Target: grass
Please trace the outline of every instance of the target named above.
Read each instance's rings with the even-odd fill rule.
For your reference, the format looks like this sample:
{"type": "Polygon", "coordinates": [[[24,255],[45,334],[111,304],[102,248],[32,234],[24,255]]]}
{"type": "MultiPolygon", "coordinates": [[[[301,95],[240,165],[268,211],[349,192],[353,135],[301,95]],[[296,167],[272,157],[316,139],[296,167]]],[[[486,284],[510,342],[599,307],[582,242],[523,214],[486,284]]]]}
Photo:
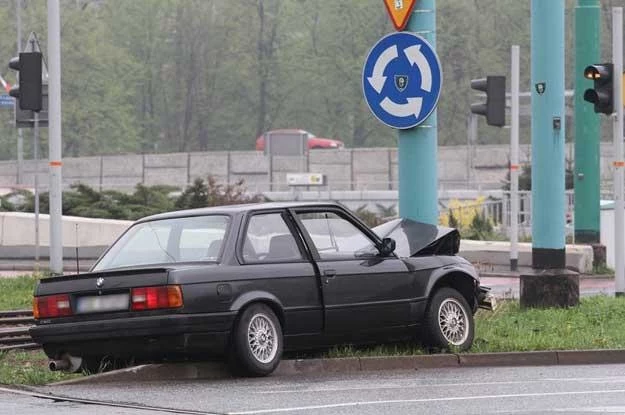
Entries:
{"type": "Polygon", "coordinates": [[[535,350],[618,349],[625,348],[625,298],[616,298],[604,296],[583,297],[579,306],[567,309],[520,309],[518,302],[505,302],[494,312],[490,313],[479,311],[476,321],[476,335],[472,352],[528,351],[535,350]]]}
{"type": "MultiPolygon", "coordinates": [[[[567,309],[520,309],[518,301],[503,301],[495,312],[480,310],[476,316],[476,332],[473,346],[468,353],[493,352],[553,350],[608,349],[625,349],[625,297],[591,296],[582,298],[579,306],[567,309]]],[[[370,347],[359,347],[345,346],[334,348],[325,354],[326,357],[396,356],[403,355],[423,354],[428,353],[411,342],[398,344],[370,347]]]]}
{"type": "Polygon", "coordinates": [[[0,384],[11,385],[25,384],[28,385],[40,385],[73,378],[81,375],[61,373],[63,372],[52,372],[47,367],[48,358],[41,350],[29,351],[20,351],[14,350],[7,352],[0,352],[0,384]]]}
{"type": "Polygon", "coordinates": [[[32,307],[33,291],[36,283],[40,277],[32,275],[24,275],[26,276],[14,277],[0,278],[0,291],[2,294],[0,297],[0,310],[4,311],[6,310],[29,309],[32,307]]]}

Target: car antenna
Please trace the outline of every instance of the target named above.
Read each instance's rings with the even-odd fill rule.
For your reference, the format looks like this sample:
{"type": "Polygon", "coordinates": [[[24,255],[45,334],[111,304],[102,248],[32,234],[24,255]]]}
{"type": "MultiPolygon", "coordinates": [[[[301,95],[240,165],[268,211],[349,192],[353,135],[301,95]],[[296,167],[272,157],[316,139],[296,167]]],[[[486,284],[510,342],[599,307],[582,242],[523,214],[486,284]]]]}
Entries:
{"type": "Polygon", "coordinates": [[[76,246],[75,245],[76,261],[76,275],[80,275],[79,260],[79,248],[78,229],[78,223],[76,223],[75,226],[76,246]]]}

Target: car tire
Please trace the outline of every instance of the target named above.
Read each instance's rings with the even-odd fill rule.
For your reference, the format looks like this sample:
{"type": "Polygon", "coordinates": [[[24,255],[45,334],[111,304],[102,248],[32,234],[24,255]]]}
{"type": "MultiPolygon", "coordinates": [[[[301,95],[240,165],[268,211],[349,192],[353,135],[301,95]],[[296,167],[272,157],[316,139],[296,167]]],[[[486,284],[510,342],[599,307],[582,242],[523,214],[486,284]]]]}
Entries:
{"type": "Polygon", "coordinates": [[[234,364],[235,372],[242,375],[255,377],[266,376],[273,372],[279,364],[283,349],[283,342],[282,329],[279,321],[274,312],[267,305],[256,303],[246,308],[241,314],[235,327],[232,340],[233,352],[230,362],[234,364]]]}
{"type": "Polygon", "coordinates": [[[436,291],[431,297],[426,311],[422,336],[422,340],[425,345],[435,349],[454,349],[462,351],[468,350],[472,345],[474,337],[475,326],[473,315],[471,308],[464,297],[456,290],[447,286],[436,291]]]}

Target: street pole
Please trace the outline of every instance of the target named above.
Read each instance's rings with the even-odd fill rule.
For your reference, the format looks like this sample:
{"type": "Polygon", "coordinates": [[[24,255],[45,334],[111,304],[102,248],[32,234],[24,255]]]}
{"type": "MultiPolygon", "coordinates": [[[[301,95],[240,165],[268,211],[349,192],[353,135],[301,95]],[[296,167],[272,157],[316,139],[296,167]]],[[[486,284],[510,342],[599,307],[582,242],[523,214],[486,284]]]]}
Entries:
{"type": "Polygon", "coordinates": [[[575,132],[575,160],[574,189],[575,193],[574,204],[574,236],[577,243],[600,244],[600,131],[599,116],[594,112],[593,107],[584,101],[582,92],[592,87],[592,81],[584,77],[584,70],[587,66],[600,61],[600,12],[600,0],[578,0],[575,10],[575,92],[574,120],[575,132]]]}
{"type": "Polygon", "coordinates": [[[519,201],[518,187],[519,177],[519,121],[520,59],[520,47],[514,44],[511,48],[511,123],[510,134],[511,138],[510,147],[510,199],[511,207],[510,222],[511,220],[510,235],[511,250],[510,253],[510,267],[511,271],[517,271],[518,267],[518,235],[519,201]]]}
{"type": "Polygon", "coordinates": [[[35,222],[35,272],[39,272],[40,250],[40,224],[39,220],[40,210],[39,183],[39,157],[38,153],[39,145],[39,112],[35,111],[34,113],[34,123],[33,146],[35,170],[34,181],[35,201],[34,199],[35,222]]]}
{"type": "Polygon", "coordinates": [[[614,78],[613,91],[615,112],[613,116],[614,168],[615,217],[614,225],[615,245],[615,296],[625,296],[625,232],[624,173],[625,163],[623,159],[623,82],[623,7],[613,7],[612,12],[612,23],[613,31],[612,36],[613,48],[612,52],[614,67],[613,74],[614,78]]]}
{"type": "MultiPolygon", "coordinates": [[[[438,225],[437,133],[437,117],[435,109],[425,122],[414,128],[399,131],[398,149],[399,191],[399,213],[402,218],[407,218],[434,225],[438,225]]],[[[412,13],[405,30],[418,34],[427,40],[434,49],[436,48],[436,0],[420,0],[412,13]]]]}
{"type": "MultiPolygon", "coordinates": [[[[23,183],[23,132],[21,128],[18,128],[17,155],[17,184],[20,185],[23,183]]],[[[21,0],[15,0],[16,13],[17,45],[17,57],[21,51],[22,38],[21,27],[21,0]]]]}
{"type": "Polygon", "coordinates": [[[532,272],[520,275],[520,303],[522,307],[563,307],[574,306],[579,303],[579,274],[566,270],[565,239],[565,70],[565,39],[564,35],[565,21],[565,0],[531,0],[531,75],[532,93],[531,97],[532,115],[531,123],[532,139],[532,272]]]}
{"type": "Polygon", "coordinates": [[[61,61],[60,38],[60,11],[59,0],[48,0],[48,41],[49,71],[49,156],[50,182],[49,200],[50,210],[50,270],[52,274],[63,274],[62,217],[62,159],[61,128],[61,61]]]}
{"type": "Polygon", "coordinates": [[[473,161],[474,147],[477,143],[478,127],[478,119],[477,114],[469,113],[468,122],[468,135],[467,142],[468,140],[466,159],[467,157],[467,189],[469,189],[473,180],[473,161]]]}

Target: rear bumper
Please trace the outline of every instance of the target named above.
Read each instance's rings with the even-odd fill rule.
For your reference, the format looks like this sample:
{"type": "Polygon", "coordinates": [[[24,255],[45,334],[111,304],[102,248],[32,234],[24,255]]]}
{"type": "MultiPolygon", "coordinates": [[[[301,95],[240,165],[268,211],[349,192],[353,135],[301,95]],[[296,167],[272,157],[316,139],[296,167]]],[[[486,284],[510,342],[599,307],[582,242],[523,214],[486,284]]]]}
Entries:
{"type": "Polygon", "coordinates": [[[35,342],[42,344],[47,355],[52,358],[64,353],[81,356],[94,356],[109,355],[124,357],[166,358],[181,355],[191,355],[197,353],[219,355],[224,353],[236,313],[213,313],[209,314],[187,314],[121,318],[92,321],[40,324],[30,329],[30,333],[35,342]]]}

